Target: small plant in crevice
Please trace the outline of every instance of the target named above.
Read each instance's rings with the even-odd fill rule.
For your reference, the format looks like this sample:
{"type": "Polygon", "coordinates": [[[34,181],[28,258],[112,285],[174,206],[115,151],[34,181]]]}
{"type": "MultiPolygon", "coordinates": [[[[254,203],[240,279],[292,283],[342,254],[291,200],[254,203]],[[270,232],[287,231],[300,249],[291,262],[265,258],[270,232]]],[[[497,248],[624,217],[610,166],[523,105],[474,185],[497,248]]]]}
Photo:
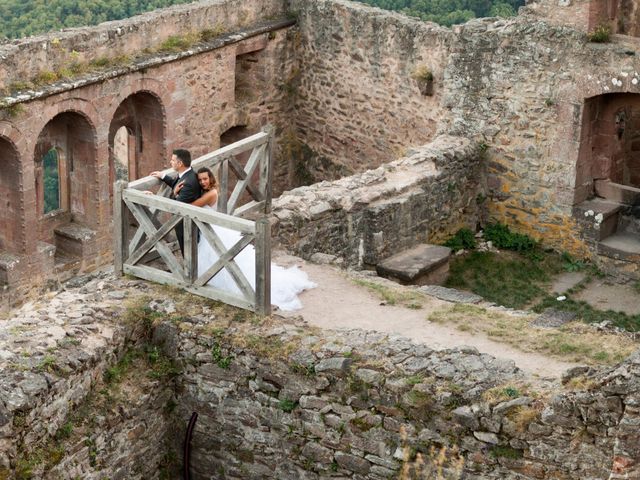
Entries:
{"type": "Polygon", "coordinates": [[[594,30],[588,34],[588,41],[595,43],[606,43],[610,41],[612,30],[610,26],[606,24],[599,24],[594,30]]]}
{"type": "Polygon", "coordinates": [[[462,478],[465,463],[465,459],[457,445],[449,446],[421,444],[414,446],[409,444],[407,434],[405,428],[401,426],[401,443],[400,447],[403,457],[403,461],[398,478],[400,480],[458,480],[462,478]]]}
{"type": "Polygon", "coordinates": [[[503,446],[495,445],[489,449],[489,454],[495,458],[499,458],[518,459],[522,458],[524,454],[523,450],[514,448],[509,446],[503,446]]]}
{"type": "Polygon", "coordinates": [[[211,350],[213,360],[220,368],[225,369],[229,369],[233,358],[232,356],[223,354],[222,349],[220,345],[217,341],[214,341],[211,350]]]}
{"type": "Polygon", "coordinates": [[[414,71],[412,72],[411,76],[417,83],[420,93],[425,96],[429,96],[433,95],[433,90],[434,76],[432,71],[425,65],[418,65],[414,71]]]}
{"type": "Polygon", "coordinates": [[[297,406],[297,402],[287,399],[283,399],[279,401],[278,406],[279,409],[287,413],[289,413],[293,411],[296,407],[297,406]]]}

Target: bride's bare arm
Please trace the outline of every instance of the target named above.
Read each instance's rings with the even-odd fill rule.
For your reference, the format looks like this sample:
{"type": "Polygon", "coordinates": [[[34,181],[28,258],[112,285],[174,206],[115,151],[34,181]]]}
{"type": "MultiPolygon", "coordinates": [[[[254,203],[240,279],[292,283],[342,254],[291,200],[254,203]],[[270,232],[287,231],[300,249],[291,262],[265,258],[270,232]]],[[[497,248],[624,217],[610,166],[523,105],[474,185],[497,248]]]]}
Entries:
{"type": "Polygon", "coordinates": [[[217,203],[218,193],[216,189],[213,189],[206,192],[200,197],[190,204],[201,207],[207,205],[213,206],[217,203]]]}

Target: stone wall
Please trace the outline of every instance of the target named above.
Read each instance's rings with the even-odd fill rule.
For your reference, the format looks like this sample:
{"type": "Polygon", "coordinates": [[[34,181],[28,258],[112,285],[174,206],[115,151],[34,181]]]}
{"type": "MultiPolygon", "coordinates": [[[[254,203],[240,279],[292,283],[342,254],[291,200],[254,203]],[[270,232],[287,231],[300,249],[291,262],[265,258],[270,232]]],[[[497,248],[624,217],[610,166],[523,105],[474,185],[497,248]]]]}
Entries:
{"type": "Polygon", "coordinates": [[[465,138],[441,136],[429,144],[410,150],[405,158],[384,164],[376,169],[332,182],[325,181],[308,187],[301,187],[285,193],[273,202],[273,214],[277,220],[272,232],[281,244],[291,251],[309,259],[315,252],[340,256],[350,265],[375,265],[380,261],[419,242],[440,241],[464,226],[474,229],[481,217],[476,198],[482,194],[481,175],[482,150],[465,138]]]}
{"type": "Polygon", "coordinates": [[[628,92],[638,93],[638,61],[621,46],[589,43],[583,34],[571,29],[523,19],[506,21],[475,20],[457,28],[459,43],[446,72],[446,82],[450,88],[443,100],[453,114],[442,123],[443,131],[482,138],[487,145],[487,183],[489,198],[487,205],[491,217],[505,222],[553,247],[581,255],[590,253],[572,216],[572,206],[593,194],[593,181],[598,171],[592,161],[580,162],[586,99],[599,95],[628,92]]]}
{"type": "Polygon", "coordinates": [[[101,272],[91,278],[79,278],[68,284],[65,292],[42,296],[40,302],[28,304],[1,323],[0,331],[0,479],[89,479],[155,479],[166,460],[167,449],[165,443],[171,425],[166,416],[167,405],[174,395],[172,385],[159,377],[149,378],[150,370],[131,352],[140,350],[145,338],[143,325],[126,321],[123,301],[128,295],[127,289],[135,286],[145,289],[141,282],[119,281],[101,272]],[[119,387],[126,377],[126,388],[119,387]]]}
{"type": "Polygon", "coordinates": [[[316,181],[337,179],[336,174],[343,175],[375,168],[392,158],[402,155],[406,148],[424,144],[433,138],[439,118],[444,114],[440,100],[444,90],[443,75],[452,34],[445,28],[353,2],[325,1],[295,1],[291,7],[297,12],[301,38],[295,52],[300,62],[290,83],[296,94],[295,136],[315,153],[309,166],[309,158],[293,159],[292,169],[301,167],[295,163],[305,160],[311,178],[316,181]],[[433,75],[433,91],[426,95],[420,92],[420,69],[433,75]],[[331,168],[324,167],[322,162],[331,164],[331,168]]]}
{"type": "Polygon", "coordinates": [[[571,479],[637,478],[639,445],[637,435],[640,356],[636,355],[620,366],[580,380],[587,390],[535,390],[511,364],[467,348],[440,351],[375,332],[347,331],[336,333],[312,331],[297,323],[256,329],[240,326],[208,336],[200,328],[167,332],[178,356],[191,365],[183,377],[183,393],[176,411],[185,421],[193,411],[200,413],[192,443],[192,473],[194,480],[216,477],[231,479],[314,479],[332,476],[357,479],[396,479],[418,452],[425,460],[422,478],[435,478],[438,463],[452,478],[499,479],[571,479]]]}
{"type": "MultiPolygon", "coordinates": [[[[167,166],[168,153],[174,148],[187,147],[195,157],[219,148],[221,135],[232,127],[241,126],[251,133],[272,122],[281,131],[291,105],[288,97],[281,87],[292,69],[290,20],[277,19],[233,34],[224,34],[181,52],[159,52],[134,60],[129,64],[86,75],[71,83],[59,82],[5,98],[15,111],[4,110],[0,123],[1,155],[19,165],[16,174],[19,183],[2,192],[18,194],[10,200],[12,215],[0,217],[0,280],[14,290],[39,282],[55,273],[62,277],[67,271],[88,270],[111,260],[113,232],[111,227],[112,189],[116,161],[111,152],[116,131],[123,125],[128,129],[134,145],[129,174],[134,179],[167,166]],[[42,157],[52,146],[58,150],[61,164],[61,210],[45,214],[43,210],[43,180],[42,157]],[[236,70],[237,58],[252,55],[252,79],[260,79],[260,84],[239,85],[236,70]],[[66,135],[67,130],[82,134],[75,137],[66,135]]],[[[199,18],[191,27],[196,28],[201,20],[196,11],[177,9],[188,18],[199,18]]],[[[75,31],[68,34],[75,41],[84,36],[75,31]]],[[[156,21],[169,22],[170,18],[157,14],[156,21]]],[[[100,38],[102,26],[90,38],[100,38]]],[[[246,22],[255,18],[246,16],[246,22]]]]}
{"type": "Polygon", "coordinates": [[[601,371],[580,366],[564,374],[565,387],[529,379],[509,361],[499,360],[468,347],[436,351],[398,336],[358,330],[334,332],[310,328],[298,319],[267,318],[259,321],[250,314],[225,308],[163,289],[103,273],[73,280],[64,290],[14,312],[0,327],[0,478],[31,478],[76,480],[177,478],[186,426],[193,411],[199,414],[190,448],[192,478],[313,479],[331,476],[356,479],[397,478],[405,468],[413,467],[416,453],[424,455],[423,476],[432,462],[445,468],[453,478],[496,479],[597,479],[638,478],[640,357],[637,353],[618,366],[601,371]]]}
{"type": "Polygon", "coordinates": [[[0,89],[7,87],[13,82],[26,80],[36,77],[41,71],[56,71],[74,61],[79,62],[125,55],[135,57],[147,48],[155,48],[171,36],[181,36],[193,32],[199,32],[206,29],[221,32],[237,31],[268,18],[282,17],[286,13],[284,3],[279,0],[205,0],[188,4],[183,4],[135,16],[128,19],[103,23],[96,27],[75,28],[49,34],[10,41],[0,45],[0,56],[3,60],[0,66],[0,89]]]}

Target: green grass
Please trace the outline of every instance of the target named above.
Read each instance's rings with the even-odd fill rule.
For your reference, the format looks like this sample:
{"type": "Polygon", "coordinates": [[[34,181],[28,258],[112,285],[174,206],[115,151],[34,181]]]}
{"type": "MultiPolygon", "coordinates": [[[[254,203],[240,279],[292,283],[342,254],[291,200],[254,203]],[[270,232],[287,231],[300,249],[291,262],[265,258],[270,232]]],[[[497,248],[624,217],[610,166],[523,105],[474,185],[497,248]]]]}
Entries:
{"type": "Polygon", "coordinates": [[[577,317],[587,323],[600,323],[604,321],[609,321],[615,326],[630,332],[636,332],[640,331],[640,314],[630,315],[623,312],[610,310],[603,311],[594,308],[584,301],[579,301],[568,298],[561,302],[556,300],[555,296],[549,296],[546,297],[532,309],[539,313],[548,308],[552,308],[556,310],[572,312],[576,313],[577,317]]]}
{"type": "Polygon", "coordinates": [[[523,308],[529,306],[535,301],[546,296],[548,286],[553,276],[563,270],[559,256],[536,251],[526,255],[503,253],[473,251],[468,254],[456,257],[452,261],[450,267],[450,275],[445,285],[449,287],[472,291],[489,301],[512,308],[523,308]]]}

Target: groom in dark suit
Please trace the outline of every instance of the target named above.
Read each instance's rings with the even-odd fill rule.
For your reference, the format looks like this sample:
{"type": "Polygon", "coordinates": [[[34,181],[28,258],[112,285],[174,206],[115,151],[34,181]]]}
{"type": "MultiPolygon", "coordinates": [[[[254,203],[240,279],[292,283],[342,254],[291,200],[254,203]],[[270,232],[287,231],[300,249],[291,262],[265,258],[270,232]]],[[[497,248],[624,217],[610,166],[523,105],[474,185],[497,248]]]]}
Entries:
{"type": "MultiPolygon", "coordinates": [[[[184,203],[191,203],[197,199],[202,195],[202,191],[198,181],[198,177],[191,167],[191,155],[189,151],[184,149],[174,149],[170,162],[170,167],[178,173],[177,177],[172,177],[165,175],[158,171],[151,172],[150,175],[159,179],[169,186],[172,190],[171,198],[184,203]],[[181,182],[182,187],[176,195],[175,193],[175,187],[181,182]]],[[[183,223],[182,221],[175,226],[176,234],[181,251],[184,255],[184,234],[183,223]]]]}

